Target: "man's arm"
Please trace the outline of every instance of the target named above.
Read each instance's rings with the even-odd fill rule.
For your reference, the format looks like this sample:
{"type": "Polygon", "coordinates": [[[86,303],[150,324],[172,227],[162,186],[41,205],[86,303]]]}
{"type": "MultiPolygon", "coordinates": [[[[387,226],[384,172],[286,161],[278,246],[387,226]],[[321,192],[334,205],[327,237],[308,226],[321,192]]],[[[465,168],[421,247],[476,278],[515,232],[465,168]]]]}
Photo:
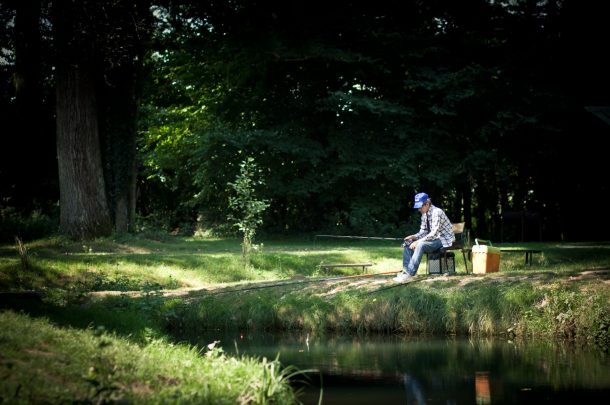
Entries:
{"type": "Polygon", "coordinates": [[[411,243],[425,236],[427,232],[426,227],[425,215],[422,215],[420,225],[420,230],[415,234],[410,235],[405,237],[404,240],[407,244],[411,243]]]}

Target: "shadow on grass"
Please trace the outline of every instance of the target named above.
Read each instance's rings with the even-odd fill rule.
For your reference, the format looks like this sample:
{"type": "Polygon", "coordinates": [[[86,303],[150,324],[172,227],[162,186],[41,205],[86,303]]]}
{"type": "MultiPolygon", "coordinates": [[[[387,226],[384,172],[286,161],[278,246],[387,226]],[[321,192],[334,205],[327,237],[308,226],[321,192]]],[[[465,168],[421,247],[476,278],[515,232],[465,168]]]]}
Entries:
{"type": "Polygon", "coordinates": [[[115,296],[93,301],[83,301],[73,300],[66,304],[61,302],[65,297],[50,295],[16,293],[9,296],[3,296],[0,302],[0,310],[10,310],[24,313],[32,317],[46,318],[59,326],[81,329],[94,329],[112,332],[135,342],[144,342],[151,338],[157,338],[166,336],[163,323],[156,317],[164,301],[160,296],[153,293],[141,297],[115,296]]]}

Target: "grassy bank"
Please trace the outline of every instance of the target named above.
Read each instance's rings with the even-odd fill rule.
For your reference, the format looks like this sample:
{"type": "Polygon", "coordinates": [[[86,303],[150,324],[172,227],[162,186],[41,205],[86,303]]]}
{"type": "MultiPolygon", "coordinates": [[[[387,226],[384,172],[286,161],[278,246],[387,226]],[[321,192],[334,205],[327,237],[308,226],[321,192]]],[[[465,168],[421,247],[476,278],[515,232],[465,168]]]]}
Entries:
{"type": "Polygon", "coordinates": [[[0,361],[0,372],[2,379],[0,386],[0,398],[6,403],[112,403],[116,401],[145,404],[196,403],[232,404],[241,403],[295,403],[295,396],[285,378],[291,369],[280,370],[278,361],[261,361],[249,358],[231,358],[214,348],[198,348],[169,344],[161,340],[151,340],[145,344],[138,345],[106,332],[101,328],[91,329],[60,328],[45,320],[35,319],[8,310],[0,313],[0,361]]]}
{"type": "Polygon", "coordinates": [[[312,332],[375,333],[481,336],[565,338],[605,345],[609,343],[610,312],[608,305],[610,294],[606,282],[609,273],[591,272],[581,275],[547,272],[525,275],[508,274],[481,276],[419,277],[407,284],[397,285],[385,278],[369,280],[364,284],[359,280],[334,280],[328,283],[300,284],[219,294],[210,293],[188,299],[176,299],[163,311],[168,326],[184,331],[218,328],[253,330],[301,329],[312,332]]]}
{"type": "Polygon", "coordinates": [[[314,333],[333,331],[345,333],[441,334],[522,338],[565,338],[609,348],[610,340],[610,243],[557,244],[553,243],[511,245],[543,250],[528,267],[521,253],[502,254],[499,274],[467,276],[461,258],[456,256],[457,274],[452,276],[424,276],[425,262],[420,268],[420,276],[402,286],[391,282],[389,274],[401,268],[401,249],[389,241],[350,241],[299,239],[266,240],[261,250],[245,266],[238,239],[203,239],[163,236],[155,238],[131,237],[98,240],[84,245],[57,238],[28,242],[20,249],[15,245],[0,246],[1,336],[0,372],[9,378],[3,386],[2,398],[35,398],[43,402],[60,402],[67,398],[96,402],[102,395],[144,403],[155,397],[161,402],[235,402],[265,403],[297,401],[277,363],[255,359],[231,359],[214,350],[207,357],[197,348],[178,345],[180,335],[216,328],[243,330],[302,330],[314,333]],[[369,275],[361,277],[359,268],[322,269],[321,264],[360,262],[373,262],[369,275]],[[39,389],[30,380],[40,381],[42,387],[53,381],[66,381],[52,390],[39,389]],[[60,369],[65,361],[72,366],[45,374],[39,370],[60,369]],[[151,370],[162,363],[162,372],[151,370]],[[189,363],[188,371],[179,365],[189,363]]]}

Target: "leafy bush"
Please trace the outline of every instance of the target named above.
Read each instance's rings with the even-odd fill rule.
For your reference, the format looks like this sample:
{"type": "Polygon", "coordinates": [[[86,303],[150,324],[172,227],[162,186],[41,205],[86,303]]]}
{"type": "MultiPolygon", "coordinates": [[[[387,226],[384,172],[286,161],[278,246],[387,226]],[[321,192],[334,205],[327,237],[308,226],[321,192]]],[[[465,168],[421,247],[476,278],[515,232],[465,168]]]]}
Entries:
{"type": "Polygon", "coordinates": [[[57,234],[59,223],[58,219],[55,215],[51,216],[44,214],[39,211],[34,211],[26,216],[19,213],[12,207],[0,208],[0,241],[5,242],[13,242],[15,237],[20,237],[21,240],[26,241],[43,238],[57,234]]]}

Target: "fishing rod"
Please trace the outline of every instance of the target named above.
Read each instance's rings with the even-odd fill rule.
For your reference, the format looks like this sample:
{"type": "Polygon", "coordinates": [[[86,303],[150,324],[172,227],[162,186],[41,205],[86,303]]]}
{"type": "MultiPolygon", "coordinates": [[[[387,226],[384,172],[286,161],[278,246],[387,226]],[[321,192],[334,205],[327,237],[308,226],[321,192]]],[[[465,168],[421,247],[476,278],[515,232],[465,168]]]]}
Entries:
{"type": "Polygon", "coordinates": [[[379,240],[402,241],[405,239],[403,238],[381,237],[367,236],[362,236],[340,235],[334,235],[320,234],[318,235],[314,235],[314,246],[318,245],[317,244],[318,238],[325,238],[346,239],[350,239],[379,240]]]}
{"type": "Polygon", "coordinates": [[[391,272],[368,273],[367,274],[343,276],[322,278],[314,278],[302,280],[284,281],[271,284],[260,285],[249,287],[223,290],[219,291],[212,291],[205,295],[211,296],[228,293],[236,293],[261,289],[297,285],[301,284],[339,281],[356,278],[374,277],[377,276],[393,275],[397,274],[397,271],[389,271],[391,272]]]}
{"type": "Polygon", "coordinates": [[[404,238],[379,237],[363,236],[338,235],[315,235],[314,238],[324,237],[327,238],[334,238],[355,239],[362,239],[383,240],[390,240],[394,241],[399,240],[403,240],[404,238]]]}

